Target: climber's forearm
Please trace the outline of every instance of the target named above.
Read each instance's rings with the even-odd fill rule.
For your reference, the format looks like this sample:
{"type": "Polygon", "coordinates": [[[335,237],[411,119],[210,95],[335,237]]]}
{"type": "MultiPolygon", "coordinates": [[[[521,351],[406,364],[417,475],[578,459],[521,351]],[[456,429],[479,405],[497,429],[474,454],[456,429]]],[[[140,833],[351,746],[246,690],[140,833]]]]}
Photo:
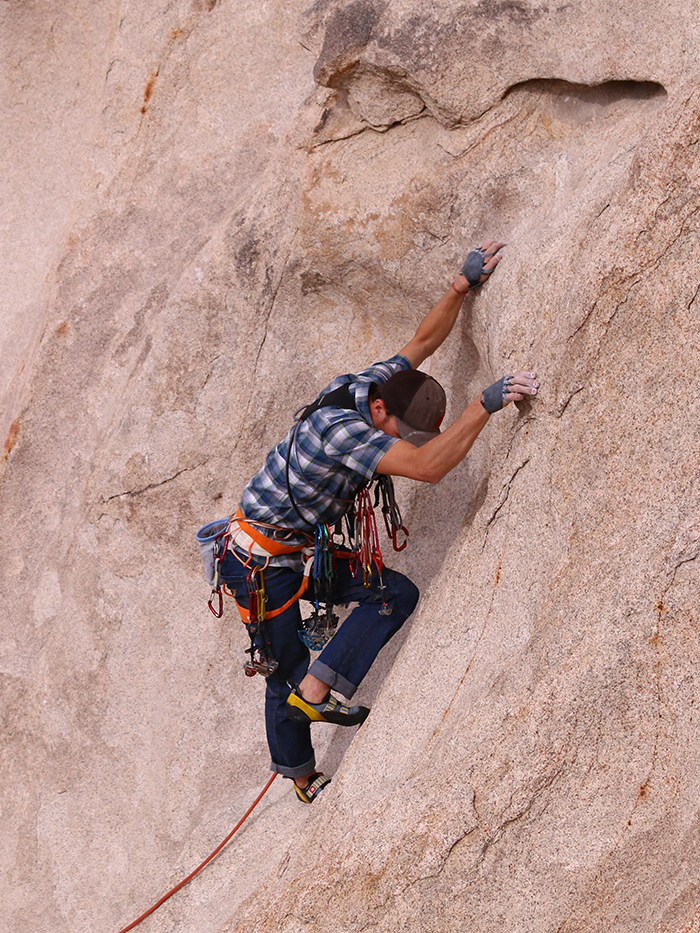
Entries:
{"type": "Polygon", "coordinates": [[[412,339],[400,352],[408,358],[413,368],[419,368],[421,364],[439,348],[450,333],[455,323],[465,295],[470,287],[464,275],[458,274],[454,281],[454,287],[450,287],[422,321],[412,339]]]}
{"type": "Polygon", "coordinates": [[[484,240],[479,248],[470,252],[464,265],[451,286],[437,303],[428,313],[419,326],[413,338],[400,352],[409,359],[413,368],[417,368],[438,349],[450,333],[454,325],[465,295],[469,289],[484,283],[502,258],[498,251],[506,244],[493,240],[484,240]]]}
{"type": "Polygon", "coordinates": [[[419,447],[402,440],[397,441],[382,458],[376,468],[376,472],[383,474],[402,476],[425,482],[436,483],[465,458],[479,434],[488,421],[490,416],[483,406],[480,399],[476,399],[465,410],[459,419],[441,434],[419,447]]]}

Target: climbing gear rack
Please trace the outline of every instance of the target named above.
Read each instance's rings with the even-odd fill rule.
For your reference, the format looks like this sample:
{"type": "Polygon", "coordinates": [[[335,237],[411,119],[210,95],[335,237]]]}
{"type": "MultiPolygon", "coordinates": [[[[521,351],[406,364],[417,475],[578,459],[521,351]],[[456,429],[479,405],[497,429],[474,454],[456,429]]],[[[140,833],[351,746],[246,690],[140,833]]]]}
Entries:
{"type": "Polygon", "coordinates": [[[319,524],[315,527],[313,568],[312,573],[314,584],[314,608],[311,616],[302,620],[302,625],[298,632],[299,638],[310,650],[320,651],[336,631],[340,617],[334,613],[332,591],[334,572],[334,547],[331,526],[319,524]]]}
{"type": "Polygon", "coordinates": [[[248,620],[246,624],[247,631],[250,638],[250,646],[246,651],[249,657],[244,666],[246,676],[253,677],[256,673],[266,677],[273,673],[278,668],[278,662],[271,653],[265,630],[266,614],[266,598],[263,568],[254,564],[250,569],[247,579],[249,598],[248,620]]]}

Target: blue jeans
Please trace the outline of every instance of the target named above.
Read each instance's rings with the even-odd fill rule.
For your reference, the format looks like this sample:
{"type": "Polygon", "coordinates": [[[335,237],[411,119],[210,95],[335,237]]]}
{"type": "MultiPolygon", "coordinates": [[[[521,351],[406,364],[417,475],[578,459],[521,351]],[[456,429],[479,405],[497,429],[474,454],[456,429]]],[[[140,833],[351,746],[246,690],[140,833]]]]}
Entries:
{"type": "MultiPolygon", "coordinates": [[[[382,599],[379,589],[379,574],[374,570],[369,588],[365,588],[361,580],[353,577],[347,559],[338,559],[333,589],[333,600],[336,605],[354,602],[358,604],[309,668],[310,652],[297,635],[302,622],[298,600],[283,613],[265,623],[265,633],[271,652],[279,666],[267,679],[266,700],[266,730],[272,761],[271,770],[292,778],[307,775],[315,769],[315,760],[309,725],[292,721],[286,716],[286,701],[292,686],[300,683],[307,671],[345,696],[351,698],[382,648],[399,629],[415,608],[419,595],[417,587],[405,576],[388,568],[383,568],[384,598],[392,610],[390,615],[381,615],[382,599]]],[[[286,567],[268,567],[264,572],[268,613],[282,605],[298,591],[302,574],[286,567]]],[[[221,565],[222,577],[241,605],[248,607],[247,569],[231,554],[227,553],[221,565]]],[[[312,580],[304,598],[314,599],[312,580]]]]}

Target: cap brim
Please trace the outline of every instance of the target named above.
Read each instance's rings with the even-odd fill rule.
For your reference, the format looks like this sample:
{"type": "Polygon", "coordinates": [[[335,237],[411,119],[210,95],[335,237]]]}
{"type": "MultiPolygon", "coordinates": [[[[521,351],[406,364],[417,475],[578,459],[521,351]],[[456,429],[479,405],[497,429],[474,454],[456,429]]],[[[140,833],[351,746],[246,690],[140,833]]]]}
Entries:
{"type": "Polygon", "coordinates": [[[419,447],[436,437],[442,432],[438,431],[423,431],[416,429],[402,421],[397,416],[396,420],[399,432],[401,438],[411,443],[415,446],[419,447]]]}

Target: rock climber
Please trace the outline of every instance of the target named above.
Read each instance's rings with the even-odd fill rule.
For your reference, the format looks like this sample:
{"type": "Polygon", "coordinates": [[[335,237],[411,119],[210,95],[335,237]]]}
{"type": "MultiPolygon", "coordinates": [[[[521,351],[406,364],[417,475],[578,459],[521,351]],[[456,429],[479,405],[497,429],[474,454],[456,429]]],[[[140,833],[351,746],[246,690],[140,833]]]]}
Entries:
{"type": "MultiPolygon", "coordinates": [[[[262,468],[245,487],[219,570],[249,627],[254,623],[252,606],[265,606],[264,645],[266,684],[266,731],[272,760],[271,769],[293,780],[298,798],[310,804],[330,780],[317,770],[310,732],[312,721],[352,726],[362,723],[370,712],[366,707],[349,705],[331,694],[332,688],[350,700],[380,651],[415,608],[420,593],[407,577],[384,566],[368,580],[354,570],[349,555],[333,558],[332,603],[358,603],[314,661],[299,633],[302,624],[298,598],[304,578],[305,549],[313,540],[314,528],[331,526],[350,509],[357,492],[378,476],[400,476],[435,484],[463,460],[492,414],[511,402],[538,395],[537,373],[521,372],[502,377],[473,401],[450,427],[440,430],[446,402],[442,386],[417,368],[444,342],[454,326],[466,292],[484,283],[498,265],[504,244],[488,238],[469,254],[459,274],[398,354],[355,375],[338,376],[307,409],[284,439],[269,454],[262,468]]],[[[310,580],[304,598],[313,598],[316,579],[310,580]]]]}

